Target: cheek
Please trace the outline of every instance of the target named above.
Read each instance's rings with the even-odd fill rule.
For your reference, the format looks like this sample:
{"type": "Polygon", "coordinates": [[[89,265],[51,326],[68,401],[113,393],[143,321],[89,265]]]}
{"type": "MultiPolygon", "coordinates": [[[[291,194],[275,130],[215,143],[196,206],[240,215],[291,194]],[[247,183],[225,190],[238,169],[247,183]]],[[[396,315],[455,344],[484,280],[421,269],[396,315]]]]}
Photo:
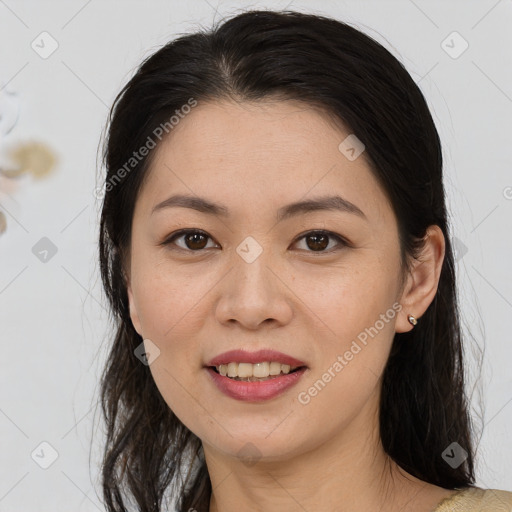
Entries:
{"type": "Polygon", "coordinates": [[[146,271],[142,274],[137,287],[134,291],[137,295],[137,308],[145,337],[157,339],[165,345],[176,340],[186,338],[186,333],[198,328],[204,320],[204,313],[203,309],[206,302],[208,292],[215,285],[215,279],[196,267],[195,272],[191,267],[186,269],[171,267],[165,262],[155,262],[151,265],[146,266],[146,271]]]}
{"type": "Polygon", "coordinates": [[[199,419],[205,411],[199,407],[195,408],[191,407],[191,401],[194,402],[196,381],[202,369],[200,342],[200,335],[205,318],[206,293],[209,288],[204,280],[182,272],[165,270],[162,265],[154,267],[145,277],[138,288],[139,307],[143,336],[149,339],[159,348],[159,355],[150,365],[151,374],[160,393],[167,404],[181,421],[186,424],[212,421],[210,416],[199,419]],[[189,417],[191,409],[195,410],[193,416],[189,417]]]}
{"type": "MultiPolygon", "coordinates": [[[[355,405],[368,396],[377,384],[387,361],[395,331],[394,327],[399,306],[395,301],[395,286],[391,273],[378,266],[378,262],[373,260],[372,264],[338,271],[321,279],[313,279],[314,286],[301,288],[297,293],[304,298],[309,311],[308,315],[315,325],[317,348],[317,366],[311,377],[311,385],[320,378],[319,386],[323,391],[322,385],[330,389],[319,401],[325,403],[340,397],[355,405]]],[[[297,279],[294,284],[296,290],[300,285],[297,279]]]]}
{"type": "MultiPolygon", "coordinates": [[[[348,265],[343,268],[334,269],[328,273],[324,271],[318,273],[310,272],[307,278],[294,280],[293,291],[308,308],[303,312],[317,322],[323,336],[330,339],[341,348],[345,343],[372,326],[394,304],[396,283],[393,282],[392,272],[387,269],[379,267],[377,260],[368,258],[368,261],[357,265],[348,265]]],[[[389,326],[387,322],[384,331],[389,334],[389,326]]]]}
{"type": "Polygon", "coordinates": [[[193,278],[181,272],[170,272],[161,266],[154,266],[150,271],[140,274],[141,278],[134,292],[137,298],[137,308],[144,338],[151,340],[159,350],[158,357],[151,363],[150,368],[155,383],[166,402],[176,412],[182,410],[190,400],[186,390],[194,388],[194,381],[201,370],[200,347],[198,333],[202,332],[202,325],[205,320],[205,294],[208,288],[197,276],[193,278]]]}

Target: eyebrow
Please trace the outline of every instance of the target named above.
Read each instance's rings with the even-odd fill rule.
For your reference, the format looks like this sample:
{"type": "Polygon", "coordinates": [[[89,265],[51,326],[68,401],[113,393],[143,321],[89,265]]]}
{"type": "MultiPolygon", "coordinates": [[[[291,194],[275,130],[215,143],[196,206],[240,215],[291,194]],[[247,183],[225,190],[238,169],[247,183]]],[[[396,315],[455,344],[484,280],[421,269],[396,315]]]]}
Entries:
{"type": "MultiPolygon", "coordinates": [[[[339,211],[356,215],[367,221],[367,217],[361,209],[349,201],[337,195],[333,196],[326,196],[310,199],[289,204],[280,208],[277,213],[277,222],[281,221],[297,215],[315,211],[327,210],[328,211],[339,211]]],[[[206,214],[225,217],[229,217],[229,210],[224,206],[197,196],[179,195],[174,195],[155,205],[152,211],[151,215],[157,211],[168,208],[175,207],[189,208],[206,214]]]]}

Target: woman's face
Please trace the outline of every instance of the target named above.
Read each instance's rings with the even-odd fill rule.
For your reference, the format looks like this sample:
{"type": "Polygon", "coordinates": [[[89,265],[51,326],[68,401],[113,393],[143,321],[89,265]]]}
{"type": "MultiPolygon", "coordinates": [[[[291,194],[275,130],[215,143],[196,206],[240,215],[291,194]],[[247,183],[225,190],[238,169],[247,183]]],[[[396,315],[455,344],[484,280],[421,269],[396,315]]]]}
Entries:
{"type": "Polygon", "coordinates": [[[149,178],[137,200],[133,222],[128,289],[132,321],[149,351],[150,371],[163,398],[180,420],[203,441],[205,449],[232,455],[274,460],[307,452],[331,440],[364,436],[376,426],[380,380],[396,330],[407,330],[406,311],[400,311],[400,257],[397,225],[390,204],[370,171],[357,140],[349,139],[339,147],[349,134],[334,127],[321,113],[304,104],[293,102],[234,103],[200,103],[182,118],[159,147],[149,178]],[[238,349],[250,352],[269,348],[291,356],[308,366],[297,381],[278,396],[241,400],[219,390],[205,365],[219,354],[238,349]],[[218,205],[222,212],[175,205],[154,209],[157,205],[176,194],[218,205]],[[283,215],[288,204],[337,197],[356,205],[351,211],[339,200],[329,209],[298,207],[283,215]],[[170,241],[172,234],[184,229],[201,232],[178,236],[170,241]],[[311,235],[314,230],[329,231],[331,236],[311,235]]]}

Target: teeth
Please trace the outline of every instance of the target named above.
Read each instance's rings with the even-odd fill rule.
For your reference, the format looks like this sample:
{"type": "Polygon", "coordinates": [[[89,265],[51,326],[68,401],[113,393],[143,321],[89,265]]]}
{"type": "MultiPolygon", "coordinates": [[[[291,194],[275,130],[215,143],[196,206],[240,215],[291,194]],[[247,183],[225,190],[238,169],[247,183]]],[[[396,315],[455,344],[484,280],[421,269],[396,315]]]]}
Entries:
{"type": "Polygon", "coordinates": [[[224,364],[215,367],[221,375],[233,378],[239,378],[246,379],[254,377],[255,378],[267,378],[270,376],[276,376],[282,373],[287,374],[298,367],[290,367],[290,365],[282,364],[278,362],[262,362],[254,364],[248,363],[241,363],[231,362],[228,364],[224,364]]]}

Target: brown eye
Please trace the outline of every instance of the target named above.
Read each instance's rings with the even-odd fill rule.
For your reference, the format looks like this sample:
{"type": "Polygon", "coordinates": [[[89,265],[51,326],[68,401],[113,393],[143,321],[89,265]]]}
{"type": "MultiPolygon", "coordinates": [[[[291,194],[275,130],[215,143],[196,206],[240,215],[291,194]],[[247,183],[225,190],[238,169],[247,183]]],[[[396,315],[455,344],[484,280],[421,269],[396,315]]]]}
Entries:
{"type": "Polygon", "coordinates": [[[207,234],[201,231],[197,230],[183,230],[176,233],[162,243],[161,245],[168,245],[173,244],[175,240],[183,239],[183,245],[176,244],[179,248],[184,250],[188,250],[192,252],[197,252],[202,250],[206,248],[208,239],[212,239],[207,234]]]}
{"type": "Polygon", "coordinates": [[[206,245],[206,241],[207,237],[201,233],[190,233],[184,236],[184,241],[188,248],[193,249],[204,249],[206,245]]]}
{"type": "MultiPolygon", "coordinates": [[[[208,248],[208,241],[213,239],[207,234],[201,230],[182,230],[173,234],[159,245],[166,246],[176,246],[170,248],[191,252],[200,252],[205,249],[215,247],[210,245],[208,248]],[[177,240],[182,240],[181,244],[176,243],[177,240]]],[[[298,240],[303,240],[306,242],[304,251],[314,253],[331,253],[345,246],[350,245],[340,236],[328,231],[311,231],[301,236],[298,240]],[[333,240],[336,242],[334,247],[330,245],[333,240]]]]}
{"type": "Polygon", "coordinates": [[[306,237],[308,248],[309,248],[315,251],[319,250],[323,250],[327,247],[329,243],[329,239],[328,235],[324,234],[317,234],[315,233],[306,237]]]}
{"type": "Polygon", "coordinates": [[[339,236],[333,233],[326,231],[313,231],[303,235],[299,240],[304,240],[306,244],[306,252],[315,252],[322,253],[324,252],[329,253],[333,251],[325,249],[329,246],[330,239],[334,239],[337,243],[337,247],[335,244],[334,251],[341,246],[345,246],[349,245],[339,236]]]}

